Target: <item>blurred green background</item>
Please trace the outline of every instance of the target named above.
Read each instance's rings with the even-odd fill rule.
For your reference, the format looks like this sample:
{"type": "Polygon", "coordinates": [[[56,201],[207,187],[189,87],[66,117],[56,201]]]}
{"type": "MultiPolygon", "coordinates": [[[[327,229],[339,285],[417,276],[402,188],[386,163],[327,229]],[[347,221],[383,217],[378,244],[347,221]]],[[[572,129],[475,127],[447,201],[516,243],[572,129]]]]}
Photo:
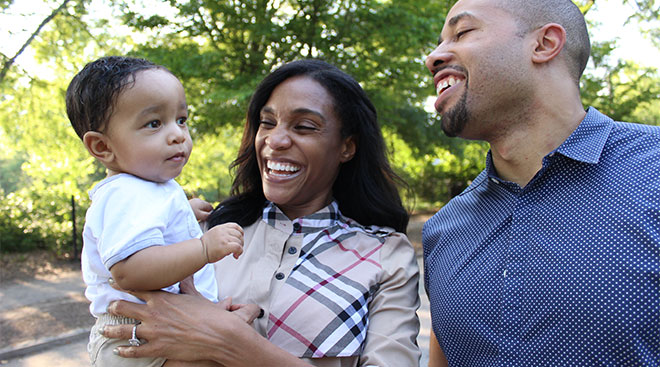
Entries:
{"type": "MultiPolygon", "coordinates": [[[[439,118],[428,105],[429,97],[434,95],[431,77],[423,63],[425,56],[435,47],[446,13],[455,1],[411,0],[247,0],[243,1],[211,0],[0,0],[0,21],[3,25],[0,113],[0,253],[46,249],[62,256],[75,256],[72,244],[75,236],[79,252],[81,245],[80,235],[89,201],[87,191],[105,175],[103,167],[90,158],[68,122],[64,106],[65,89],[73,76],[88,62],[105,55],[127,55],[143,57],[164,65],[183,81],[191,111],[190,125],[195,145],[191,159],[178,180],[188,194],[216,203],[227,196],[233,174],[227,169],[239,145],[247,103],[258,82],[270,71],[285,62],[306,57],[317,57],[335,64],[356,78],[374,101],[395,170],[409,183],[409,190],[403,192],[407,207],[414,213],[432,213],[465,188],[483,167],[487,144],[446,138],[437,125],[439,118]]],[[[630,10],[629,23],[640,39],[650,39],[647,56],[657,55],[660,37],[657,22],[659,7],[654,1],[601,0],[576,2],[589,20],[593,43],[592,57],[582,84],[583,101],[618,120],[660,124],[660,79],[656,65],[645,59],[615,56],[621,46],[616,39],[594,38],[601,22],[595,9],[612,1],[630,10]]]]}

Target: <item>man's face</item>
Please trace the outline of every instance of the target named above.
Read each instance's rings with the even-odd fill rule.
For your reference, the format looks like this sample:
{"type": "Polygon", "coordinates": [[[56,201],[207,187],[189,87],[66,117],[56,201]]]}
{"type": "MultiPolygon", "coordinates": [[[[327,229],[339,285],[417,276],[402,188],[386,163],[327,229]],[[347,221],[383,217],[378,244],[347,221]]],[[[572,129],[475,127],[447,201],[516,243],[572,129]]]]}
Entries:
{"type": "Polygon", "coordinates": [[[520,99],[527,76],[525,66],[526,59],[523,52],[524,38],[519,33],[513,16],[500,6],[498,0],[461,0],[449,11],[437,48],[426,58],[426,65],[433,75],[437,96],[434,106],[442,116],[441,125],[447,136],[459,136],[470,139],[486,139],[492,128],[491,121],[498,119],[498,112],[521,103],[520,99]]]}

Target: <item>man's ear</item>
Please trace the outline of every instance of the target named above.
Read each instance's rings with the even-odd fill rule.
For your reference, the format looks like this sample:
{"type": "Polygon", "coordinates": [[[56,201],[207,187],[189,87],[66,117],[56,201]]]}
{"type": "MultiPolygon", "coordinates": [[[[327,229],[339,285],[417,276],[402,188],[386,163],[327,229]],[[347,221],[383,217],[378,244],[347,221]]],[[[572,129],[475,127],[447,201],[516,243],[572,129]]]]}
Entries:
{"type": "Polygon", "coordinates": [[[342,164],[351,160],[355,154],[356,150],[356,144],[355,139],[352,135],[344,140],[342,151],[340,154],[340,160],[342,164]]]}
{"type": "Polygon", "coordinates": [[[532,61],[539,64],[548,62],[555,58],[562,50],[566,42],[566,31],[561,25],[554,23],[548,23],[536,31],[535,48],[532,57],[532,61]]]}
{"type": "Polygon", "coordinates": [[[96,158],[100,161],[105,164],[111,163],[114,159],[114,153],[109,145],[107,136],[99,132],[93,131],[87,131],[83,136],[83,143],[86,148],[91,155],[96,158]]]}

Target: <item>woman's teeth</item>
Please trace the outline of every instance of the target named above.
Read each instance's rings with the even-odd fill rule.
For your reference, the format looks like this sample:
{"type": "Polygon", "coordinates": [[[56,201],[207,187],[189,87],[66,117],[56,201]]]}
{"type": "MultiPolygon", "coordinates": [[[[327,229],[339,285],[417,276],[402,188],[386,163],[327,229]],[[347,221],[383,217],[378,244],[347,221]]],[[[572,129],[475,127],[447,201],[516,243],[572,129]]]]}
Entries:
{"type": "Polygon", "coordinates": [[[268,161],[267,164],[267,168],[272,171],[274,171],[292,173],[296,172],[300,170],[300,167],[294,165],[268,161]]]}

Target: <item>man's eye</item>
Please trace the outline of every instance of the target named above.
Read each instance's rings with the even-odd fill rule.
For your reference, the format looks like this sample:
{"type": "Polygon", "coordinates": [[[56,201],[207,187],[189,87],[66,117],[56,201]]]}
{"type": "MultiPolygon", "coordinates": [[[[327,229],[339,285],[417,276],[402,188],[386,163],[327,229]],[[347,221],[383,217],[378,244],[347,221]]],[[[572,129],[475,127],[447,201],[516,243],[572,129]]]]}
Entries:
{"type": "Polygon", "coordinates": [[[457,33],[455,37],[457,40],[461,38],[464,35],[473,30],[471,29],[466,29],[468,30],[463,30],[457,33]]]}

